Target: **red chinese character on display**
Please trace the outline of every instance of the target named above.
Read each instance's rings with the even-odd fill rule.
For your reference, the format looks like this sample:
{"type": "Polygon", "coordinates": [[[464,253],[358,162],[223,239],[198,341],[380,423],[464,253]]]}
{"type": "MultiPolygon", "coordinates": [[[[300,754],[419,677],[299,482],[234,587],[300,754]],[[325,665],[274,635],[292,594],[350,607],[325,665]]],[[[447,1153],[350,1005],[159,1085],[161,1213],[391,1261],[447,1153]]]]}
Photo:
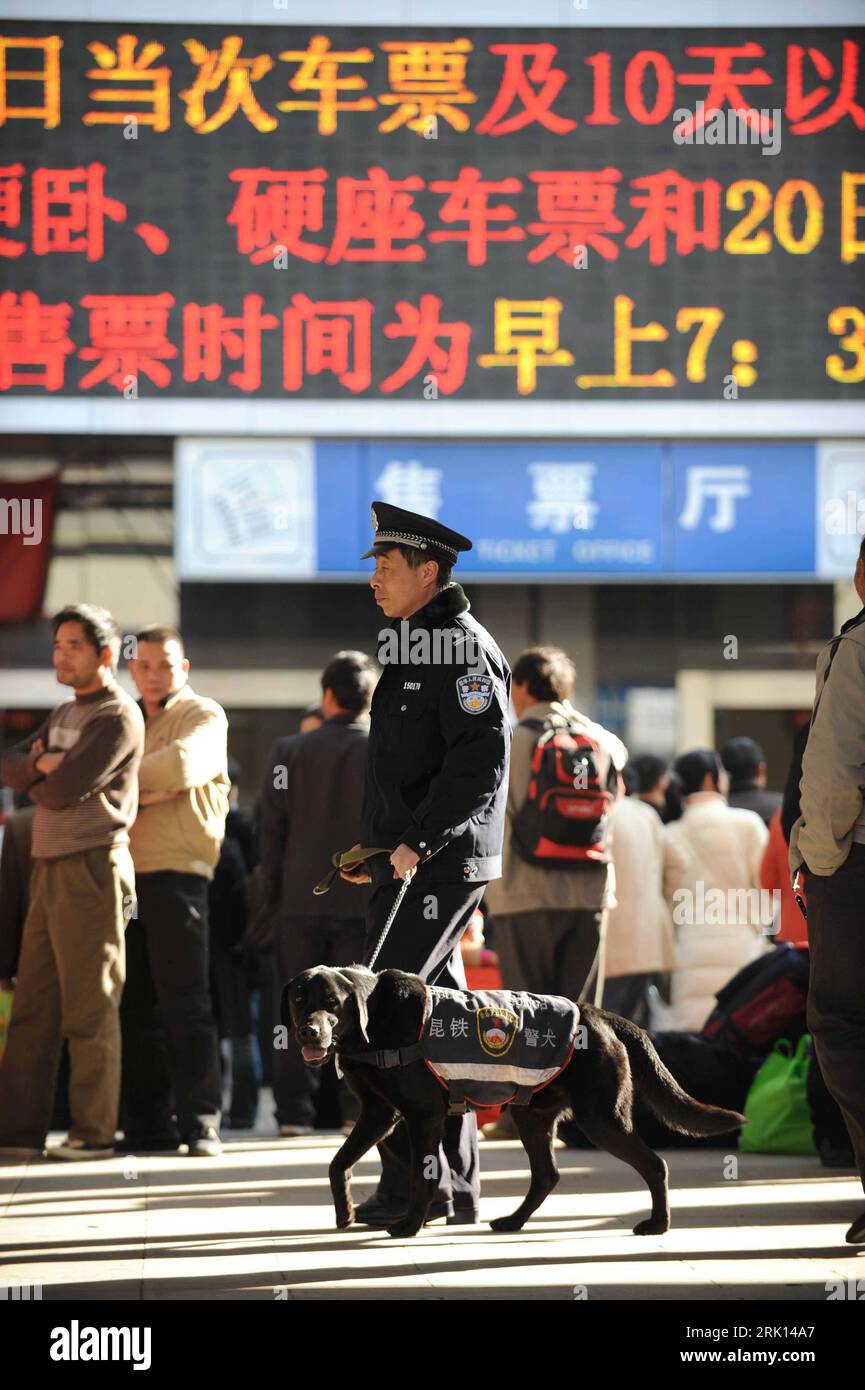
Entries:
{"type": "Polygon", "coordinates": [[[226,221],[237,229],[237,250],[248,256],[253,264],[261,264],[284,252],[313,263],[323,260],[327,248],[301,240],[304,231],[321,232],[323,225],[324,187],[328,174],[323,168],[300,171],[277,171],[264,168],[240,168],[230,171],[229,178],[240,186],[226,221]]]}
{"type": "Polygon", "coordinates": [[[516,193],[522,189],[521,181],[513,177],[493,182],[482,181],[479,169],[464,166],[455,180],[439,180],[430,182],[430,191],[449,194],[438,214],[445,223],[467,222],[466,230],[429,232],[429,241],[466,241],[467,263],[474,266],[486,263],[488,242],[516,241],[524,239],[526,233],[517,226],[495,231],[489,224],[516,219],[515,209],[506,204],[490,208],[488,204],[489,195],[496,193],[516,193]]]}
{"type": "Polygon", "coordinates": [[[668,170],[631,180],[631,187],[637,190],[629,200],[634,207],[645,209],[624,243],[627,247],[633,248],[649,242],[649,262],[654,265],[666,264],[668,235],[673,237],[677,255],[687,255],[698,246],[717,251],[720,243],[720,218],[721,186],[716,180],[694,181],[682,177],[674,171],[668,170]]]}
{"type": "Polygon", "coordinates": [[[39,256],[54,252],[85,252],[89,262],[101,259],[104,253],[104,226],[106,218],[118,223],[125,220],[128,210],[123,202],[106,196],[104,192],[105,165],[94,163],[88,166],[65,170],[42,168],[34,170],[32,181],[33,215],[33,252],[39,256]]]}
{"type": "Polygon", "coordinates": [[[273,68],[274,61],[266,54],[245,58],[239,57],[243,41],[241,37],[233,35],[224,38],[218,51],[210,50],[196,39],[184,40],[184,47],[199,71],[192,85],[179,94],[186,107],[186,122],[199,134],[208,134],[222,127],[240,109],[256,130],[267,134],[277,128],[278,121],[262,109],[251,87],[273,68]],[[219,107],[208,117],[204,97],[217,91],[224,85],[225,89],[219,107]]]}
{"type": "Polygon", "coordinates": [[[528,255],[529,262],[538,262],[555,254],[572,267],[577,248],[591,246],[607,261],[618,259],[619,249],[608,234],[624,232],[624,225],[614,214],[617,186],[622,177],[619,170],[609,167],[599,171],[555,171],[531,172],[529,177],[537,186],[538,222],[528,224],[528,232],[544,237],[543,241],[531,249],[528,255]]]}
{"type": "MultiPolygon", "coordinates": [[[[9,229],[16,229],[20,227],[22,181],[25,170],[23,164],[16,164],[0,168],[0,225],[9,229]]],[[[11,259],[19,257],[26,249],[27,243],[0,236],[0,254],[11,259]]]]}
{"type": "Polygon", "coordinates": [[[506,57],[499,90],[490,109],[476,127],[478,132],[495,136],[510,134],[536,121],[554,134],[566,134],[576,127],[576,121],[557,115],[550,109],[567,79],[565,71],[551,66],[558,52],[554,44],[490,44],[490,53],[506,57]],[[506,113],[516,104],[519,109],[508,117],[506,113]]]}
{"type": "Polygon", "coordinates": [[[243,300],[243,308],[241,317],[228,317],[220,304],[201,305],[189,302],[183,309],[183,379],[192,382],[201,379],[215,381],[219,379],[223,365],[223,355],[242,364],[240,370],[230,372],[227,379],[230,384],[246,392],[257,390],[261,385],[261,344],[263,331],[279,327],[278,315],[262,312],[263,298],[255,294],[246,294],[243,300]]]}
{"type": "Polygon", "coordinates": [[[168,386],[172,374],[163,362],[178,356],[178,349],[167,340],[167,319],[175,298],[169,292],[152,295],[93,294],[81,298],[81,306],[89,311],[90,346],[80,349],[79,356],[84,360],[98,363],[80,381],[83,390],[105,380],[123,392],[145,375],[158,387],[168,386]]]}
{"type": "Polygon", "coordinates": [[[423,218],[412,206],[414,192],[424,187],[424,180],[414,175],[400,180],[391,180],[382,168],[370,167],[367,180],[342,177],[337,180],[336,224],[332,243],[327,255],[327,262],[348,261],[396,261],[413,262],[425,259],[425,250],[419,245],[396,247],[393,241],[417,238],[423,232],[423,218]],[[368,245],[351,245],[358,241],[367,241],[368,245]]]}
{"type": "Polygon", "coordinates": [[[435,295],[423,294],[418,307],[401,300],[395,306],[400,321],[384,326],[384,336],[389,339],[414,338],[413,343],[402,365],[381,383],[380,390],[388,393],[397,390],[429,366],[435,375],[437,391],[450,395],[463,384],[466,372],[471,331],[470,325],[462,321],[443,323],[440,319],[443,301],[435,295]],[[439,339],[445,339],[449,347],[440,346],[439,339]]]}
{"type": "Polygon", "coordinates": [[[769,132],[773,129],[772,119],[767,115],[763,116],[753,108],[742,92],[742,86],[771,85],[773,78],[761,68],[754,68],[747,72],[734,73],[731,68],[736,59],[748,59],[765,56],[765,50],[761,45],[752,42],[737,46],[721,46],[689,47],[685,50],[688,56],[711,59],[714,66],[710,73],[676,74],[680,84],[707,87],[707,94],[695,113],[677,127],[681,135],[687,136],[705,124],[706,117],[727,102],[733,109],[744,112],[742,118],[750,129],[769,132]]]}
{"type": "Polygon", "coordinates": [[[367,389],[371,380],[371,325],[373,305],[370,300],[336,301],[312,301],[303,293],[293,295],[291,305],[284,312],[283,383],[286,390],[295,391],[302,387],[305,377],[331,371],[349,391],[358,392],[367,389]]]}
{"type": "Polygon", "coordinates": [[[787,98],[785,113],[791,123],[790,130],[797,135],[810,134],[826,129],[835,124],[845,115],[849,115],[859,130],[865,129],[865,109],[855,100],[858,83],[859,46],[855,41],[846,39],[842,43],[841,73],[835,97],[827,85],[819,85],[806,95],[803,82],[803,64],[806,53],[820,78],[829,79],[835,75],[835,68],[830,59],[818,49],[791,44],[788,49],[787,62],[787,98]],[[829,105],[819,114],[811,115],[815,108],[832,96],[829,105]]]}
{"type": "Polygon", "coordinates": [[[49,391],[60,390],[64,384],[65,359],[75,348],[67,334],[73,309],[65,302],[44,306],[33,291],[23,291],[20,297],[10,291],[0,293],[0,391],[19,386],[40,386],[49,391]]]}

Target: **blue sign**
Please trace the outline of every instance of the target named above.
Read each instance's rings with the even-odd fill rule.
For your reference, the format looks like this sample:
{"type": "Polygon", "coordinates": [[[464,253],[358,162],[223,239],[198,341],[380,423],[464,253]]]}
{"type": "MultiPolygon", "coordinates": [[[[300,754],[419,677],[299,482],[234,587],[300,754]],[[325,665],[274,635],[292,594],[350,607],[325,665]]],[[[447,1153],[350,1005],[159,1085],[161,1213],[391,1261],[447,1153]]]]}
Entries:
{"type": "Polygon", "coordinates": [[[585,581],[610,577],[682,578],[690,576],[802,576],[815,574],[816,446],[755,442],[710,444],[520,443],[395,441],[180,440],[177,455],[177,565],[181,579],[345,579],[371,573],[372,562],[359,559],[374,537],[370,506],[376,498],[437,519],[472,538],[473,548],[459,558],[458,575],[477,580],[524,578],[585,581]]]}
{"type": "Polygon", "coordinates": [[[669,446],[668,457],[673,474],[671,527],[672,541],[669,569],[677,574],[811,574],[815,567],[815,450],[812,444],[743,443],[669,446]]]}
{"type": "Polygon", "coordinates": [[[533,574],[566,575],[625,573],[657,575],[661,570],[662,510],[661,447],[606,444],[544,444],[432,443],[398,442],[369,445],[367,495],[435,517],[470,536],[474,549],[459,558],[459,572],[484,576],[533,574]]]}

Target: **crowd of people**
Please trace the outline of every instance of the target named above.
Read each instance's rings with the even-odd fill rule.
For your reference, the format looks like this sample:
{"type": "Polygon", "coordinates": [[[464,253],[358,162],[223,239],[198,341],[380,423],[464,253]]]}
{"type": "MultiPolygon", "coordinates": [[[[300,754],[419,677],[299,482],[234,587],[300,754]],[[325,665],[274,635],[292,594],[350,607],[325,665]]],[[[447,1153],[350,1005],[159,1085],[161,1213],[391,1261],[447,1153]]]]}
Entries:
{"type": "MultiPolygon", "coordinates": [[[[0,859],[0,988],[15,992],[0,1079],[0,1153],[40,1155],[52,1120],[61,1049],[68,1049],[68,1137],[47,1152],[58,1159],[104,1158],[118,1151],[219,1155],[227,1070],[231,1079],[225,1124],[239,1130],[256,1124],[264,1074],[272,1084],[277,1133],[290,1140],[319,1125],[326,1077],[345,1132],[356,1119],[356,1100],[329,1070],[306,1067],[298,1043],[266,1045],[275,996],[303,970],[365,961],[405,879],[407,926],[392,933],[376,966],[413,970],[442,987],[466,987],[460,940],[467,934],[495,950],[502,987],[601,1005],[644,1026],[699,1033],[725,984],[782,942],[810,944],[812,978],[807,1017],[828,1089],[841,1108],[859,1168],[865,1171],[860,1032],[849,1026],[862,1012],[858,890],[865,854],[860,680],[865,676],[865,607],[820,657],[815,710],[796,735],[785,791],[768,789],[764,752],[747,736],[667,760],[647,753],[630,759],[622,740],[571,704],[576,668],[562,648],[546,645],[525,649],[510,668],[449,572],[468,540],[429,519],[376,502],[373,595],[394,628],[411,617],[413,639],[449,629],[461,639],[457,666],[379,665],[361,651],[338,651],[321,674],[321,704],[303,711],[299,731],[274,742],[252,812],[240,810],[224,709],[192,689],[181,632],[154,624],[136,633],[127,652],[137,703],[117,683],[120,634],[111,613],[86,603],[66,607],[53,618],[55,673],[74,693],[2,759],[2,779],[18,796],[18,808],[7,820],[0,859]],[[320,897],[311,892],[340,849],[370,847],[320,897]]],[[[477,1218],[477,1136],[473,1114],[447,1120],[438,1211],[455,1220],[477,1218]]],[[[367,1205],[368,1224],[387,1224],[405,1197],[397,1137],[382,1140],[383,1184],[367,1205]]],[[[865,558],[860,554],[855,585],[865,603],[865,558]]]]}
{"type": "MultiPolygon", "coordinates": [[[[111,615],[87,604],[65,608],[53,618],[55,671],[75,694],[3,760],[2,776],[24,802],[5,823],[0,922],[0,982],[14,993],[14,1019],[0,1076],[0,1147],[40,1152],[51,1120],[60,1047],[68,1043],[69,1137],[50,1151],[56,1157],[104,1156],[117,1151],[177,1150],[203,1156],[220,1152],[224,1086],[231,1075],[224,1125],[237,1130],[255,1125],[264,1070],[258,1026],[263,1000],[269,1017],[272,991],[315,964],[349,964],[363,959],[369,886],[338,881],[326,898],[311,894],[336,849],[355,841],[364,799],[370,707],[380,668],[361,651],[337,652],[321,675],[321,703],[302,711],[298,733],[278,739],[268,755],[255,808],[245,813],[237,805],[239,769],[227,753],[228,722],[220,705],[192,691],[182,635],[159,625],[136,633],[129,668],[141,700],[129,700],[116,681],[119,635],[111,615]]],[[[501,877],[490,881],[481,907],[486,945],[495,949],[503,987],[589,1000],[650,1027],[652,998],[669,1005],[668,1026],[699,1030],[726,980],[775,941],[803,937],[802,917],[789,889],[780,794],[766,790],[766,762],[756,742],[738,737],[720,751],[694,750],[672,763],[647,753],[630,761],[621,740],[570,704],[576,668],[562,649],[545,645],[523,651],[512,669],[513,730],[506,815],[512,821],[526,800],[538,733],[551,724],[584,734],[600,759],[596,777],[610,788],[606,859],[567,870],[530,861],[505,833],[501,877]],[[753,916],[760,889],[778,889],[781,903],[767,919],[753,916]],[[714,889],[722,890],[723,910],[708,921],[705,905],[714,889]]],[[[308,1134],[319,1121],[320,1072],[306,1067],[293,1043],[267,1059],[278,1132],[285,1137],[308,1134]]],[[[350,1129],[357,1104],[345,1086],[337,1087],[340,1122],[350,1129]]]]}

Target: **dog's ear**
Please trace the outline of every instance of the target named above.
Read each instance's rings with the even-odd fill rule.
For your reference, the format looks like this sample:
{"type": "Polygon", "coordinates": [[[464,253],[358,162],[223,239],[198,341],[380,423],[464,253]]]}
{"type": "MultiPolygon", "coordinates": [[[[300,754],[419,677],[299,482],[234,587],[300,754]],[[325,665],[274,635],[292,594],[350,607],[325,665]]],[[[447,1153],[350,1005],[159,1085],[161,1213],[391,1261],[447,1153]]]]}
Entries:
{"type": "Polygon", "coordinates": [[[336,970],[334,973],[340,982],[348,989],[356,1007],[358,1018],[358,1027],[365,1042],[369,1043],[368,1026],[368,1008],[366,994],[363,984],[356,979],[352,979],[346,970],[336,970]]]}
{"type": "Polygon", "coordinates": [[[361,990],[355,990],[353,997],[357,1009],[358,1017],[358,1024],[361,1034],[366,1042],[369,1043],[368,1026],[368,1008],[366,996],[361,990]]]}

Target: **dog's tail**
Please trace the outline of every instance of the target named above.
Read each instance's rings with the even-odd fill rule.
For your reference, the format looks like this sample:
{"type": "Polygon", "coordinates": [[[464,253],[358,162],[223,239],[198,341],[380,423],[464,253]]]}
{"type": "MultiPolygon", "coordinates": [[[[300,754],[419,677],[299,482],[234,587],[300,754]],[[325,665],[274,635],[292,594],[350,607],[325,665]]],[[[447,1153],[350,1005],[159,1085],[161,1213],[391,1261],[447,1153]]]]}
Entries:
{"type": "Polygon", "coordinates": [[[634,1093],[669,1129],[694,1137],[703,1137],[728,1132],[742,1127],[747,1121],[740,1113],[699,1102],[682,1088],[660,1058],[648,1034],[633,1022],[605,1012],[605,1019],[627,1050],[634,1080],[634,1093]]]}

